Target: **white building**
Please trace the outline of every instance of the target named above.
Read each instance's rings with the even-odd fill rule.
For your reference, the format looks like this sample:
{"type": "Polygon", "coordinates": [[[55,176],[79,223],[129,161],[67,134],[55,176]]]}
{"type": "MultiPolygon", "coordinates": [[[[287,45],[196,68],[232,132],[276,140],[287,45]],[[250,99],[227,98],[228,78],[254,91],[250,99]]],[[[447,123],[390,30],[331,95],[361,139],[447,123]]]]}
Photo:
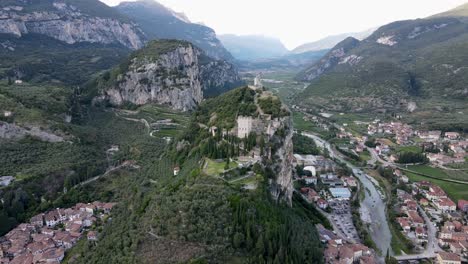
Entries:
{"type": "Polygon", "coordinates": [[[307,166],[302,170],[311,172],[312,176],[314,176],[315,178],[316,174],[316,168],[313,166],[307,166]]]}
{"type": "Polygon", "coordinates": [[[315,177],[305,177],[303,178],[306,184],[312,184],[316,185],[317,183],[317,178],[315,177]]]}

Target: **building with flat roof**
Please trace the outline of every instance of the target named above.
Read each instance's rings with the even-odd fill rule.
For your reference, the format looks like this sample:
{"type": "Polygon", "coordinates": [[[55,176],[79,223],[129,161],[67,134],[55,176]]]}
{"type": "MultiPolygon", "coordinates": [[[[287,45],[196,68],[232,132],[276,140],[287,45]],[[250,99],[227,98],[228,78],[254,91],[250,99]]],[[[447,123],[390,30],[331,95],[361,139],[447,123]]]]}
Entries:
{"type": "Polygon", "coordinates": [[[340,199],[344,199],[346,200],[351,198],[351,193],[349,189],[347,188],[330,188],[329,190],[331,194],[334,198],[340,199]]]}

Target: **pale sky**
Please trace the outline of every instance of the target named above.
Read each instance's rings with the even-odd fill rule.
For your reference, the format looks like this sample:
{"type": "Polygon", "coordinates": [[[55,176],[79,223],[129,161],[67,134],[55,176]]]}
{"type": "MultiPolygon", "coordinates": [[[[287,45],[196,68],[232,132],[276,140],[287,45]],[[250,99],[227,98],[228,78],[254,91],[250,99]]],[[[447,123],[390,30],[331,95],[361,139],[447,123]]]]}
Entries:
{"type": "MultiPolygon", "coordinates": [[[[202,22],[215,30],[217,34],[260,35],[270,36],[278,38],[290,49],[307,42],[314,41],[330,35],[352,32],[358,32],[399,20],[421,18],[448,10],[464,3],[468,0],[159,0],[160,3],[178,12],[184,12],[192,22],[202,22]]],[[[100,0],[110,5],[115,5],[123,0],[100,0]]]]}

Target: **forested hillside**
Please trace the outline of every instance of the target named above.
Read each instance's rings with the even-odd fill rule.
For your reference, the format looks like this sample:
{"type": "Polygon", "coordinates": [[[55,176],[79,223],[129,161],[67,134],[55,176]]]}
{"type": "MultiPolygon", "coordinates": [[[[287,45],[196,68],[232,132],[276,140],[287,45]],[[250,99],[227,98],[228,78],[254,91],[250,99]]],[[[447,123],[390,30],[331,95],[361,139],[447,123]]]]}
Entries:
{"type": "MultiPolygon", "coordinates": [[[[210,159],[211,153],[204,151],[210,139],[220,142],[224,138],[226,143],[235,139],[220,134],[214,137],[199,123],[207,121],[207,117],[222,109],[226,116],[218,116],[210,124],[228,128],[232,126],[236,113],[246,105],[253,103],[249,88],[238,88],[218,98],[211,99],[201,105],[200,110],[193,114],[184,131],[180,133],[165,152],[143,149],[136,161],[142,167],[138,170],[124,171],[102,179],[92,185],[76,189],[64,196],[64,200],[71,202],[84,199],[108,199],[120,201],[115,218],[104,230],[98,244],[85,243],[71,252],[69,258],[77,257],[79,262],[96,263],[152,262],[159,263],[185,262],[218,263],[322,263],[322,254],[314,224],[324,221],[315,210],[294,199],[291,207],[284,203],[277,204],[271,197],[268,181],[271,171],[258,165],[244,168],[233,168],[228,174],[211,172],[211,166],[217,162],[210,159]],[[250,171],[254,173],[249,182],[253,180],[257,187],[250,190],[244,188],[246,182],[237,178],[250,171]],[[180,166],[181,170],[175,177],[172,170],[174,166],[180,166]]],[[[215,158],[232,158],[234,163],[238,153],[223,154],[215,158]]],[[[244,115],[256,115],[256,111],[252,108],[244,115]]]]}

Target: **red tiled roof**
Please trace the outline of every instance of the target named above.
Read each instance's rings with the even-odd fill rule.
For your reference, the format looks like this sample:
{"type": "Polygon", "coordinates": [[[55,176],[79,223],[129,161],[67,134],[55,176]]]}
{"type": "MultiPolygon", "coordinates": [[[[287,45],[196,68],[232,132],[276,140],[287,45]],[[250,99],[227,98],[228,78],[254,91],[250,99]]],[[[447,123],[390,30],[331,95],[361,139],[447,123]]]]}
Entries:
{"type": "Polygon", "coordinates": [[[461,261],[460,256],[457,255],[457,254],[449,252],[442,252],[444,251],[438,253],[438,255],[443,259],[441,260],[450,261],[461,261]]]}

